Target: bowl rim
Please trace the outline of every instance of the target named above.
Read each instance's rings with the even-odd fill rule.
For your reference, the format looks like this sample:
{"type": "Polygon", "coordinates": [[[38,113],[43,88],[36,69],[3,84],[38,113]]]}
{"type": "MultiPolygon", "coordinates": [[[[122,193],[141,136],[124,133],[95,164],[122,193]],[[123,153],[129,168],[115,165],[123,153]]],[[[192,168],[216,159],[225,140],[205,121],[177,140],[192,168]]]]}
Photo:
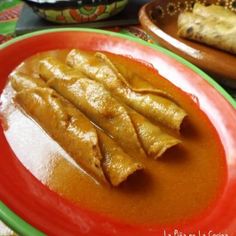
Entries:
{"type": "Polygon", "coordinates": [[[121,2],[126,0],[23,0],[24,2],[33,7],[54,9],[61,8],[78,8],[86,6],[94,6],[94,7],[102,5],[108,5],[112,4],[116,2],[121,2]]]}
{"type": "MultiPolygon", "coordinates": [[[[10,40],[0,45],[0,54],[1,50],[17,42],[34,36],[56,32],[69,32],[73,31],[78,32],[95,33],[119,38],[128,40],[156,50],[176,60],[185,66],[192,70],[216,89],[223,97],[226,100],[230,103],[233,108],[236,108],[236,102],[226,90],[214,80],[204,72],[196,66],[174,53],[158,45],[153,44],[145,41],[134,36],[126,35],[119,33],[103,30],[98,29],[80,28],[74,29],[76,28],[63,28],[59,29],[50,29],[39,31],[34,32],[23,35],[10,40]]],[[[29,236],[33,235],[38,236],[46,235],[35,228],[18,216],[12,211],[2,202],[0,200],[0,219],[13,230],[21,235],[29,236]]]]}

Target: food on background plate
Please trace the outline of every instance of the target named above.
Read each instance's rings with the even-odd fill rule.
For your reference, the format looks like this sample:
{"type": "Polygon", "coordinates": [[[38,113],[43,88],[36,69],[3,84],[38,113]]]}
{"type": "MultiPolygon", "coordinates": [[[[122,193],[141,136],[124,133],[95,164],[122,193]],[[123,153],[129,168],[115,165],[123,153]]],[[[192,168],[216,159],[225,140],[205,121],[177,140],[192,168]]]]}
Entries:
{"type": "Polygon", "coordinates": [[[213,5],[206,6],[198,2],[197,1],[194,5],[193,9],[193,13],[199,15],[203,17],[208,17],[222,20],[232,24],[232,26],[234,26],[236,21],[236,14],[232,11],[228,9],[226,9],[222,6],[211,4],[213,5]]]}
{"type": "Polygon", "coordinates": [[[236,37],[236,14],[229,10],[227,10],[220,6],[210,5],[212,6],[204,6],[199,3],[196,3],[193,8],[193,12],[184,12],[179,15],[178,20],[178,36],[185,38],[206,44],[231,53],[236,54],[236,45],[235,41],[236,37]]]}
{"type": "MultiPolygon", "coordinates": [[[[5,135],[16,156],[27,169],[44,184],[64,198],[76,205],[129,224],[161,225],[186,221],[197,214],[201,214],[213,204],[221,188],[223,180],[222,173],[224,166],[223,150],[213,126],[189,95],[185,93],[160,76],[152,67],[130,58],[105,52],[93,52],[74,50],[56,50],[37,54],[26,60],[14,70],[10,77],[10,82],[6,87],[1,97],[3,116],[6,123],[5,135]],[[69,59],[73,51],[89,58],[90,63],[100,61],[101,70],[98,74],[103,76],[106,83],[100,78],[96,79],[96,73],[90,75],[76,66],[70,64],[69,59]],[[142,104],[142,111],[151,106],[151,100],[155,105],[160,101],[167,101],[167,110],[163,109],[163,105],[155,107],[162,116],[167,112],[168,122],[159,119],[155,120],[150,117],[149,113],[139,112],[137,106],[144,97],[150,98],[148,105],[142,104]],[[109,125],[109,130],[121,129],[119,140],[109,133],[100,119],[107,122],[117,121],[114,126],[109,125]],[[125,142],[134,144],[134,139],[139,150],[128,150],[125,142]],[[113,81],[112,85],[119,85],[113,90],[106,85],[109,77],[113,81]],[[126,95],[134,95],[129,102],[122,96],[126,95]],[[124,115],[126,123],[119,119],[116,114],[124,115]],[[170,104],[176,113],[176,117],[172,115],[173,110],[168,111],[170,104]],[[136,138],[131,140],[131,134],[136,138]],[[116,90],[121,90],[120,94],[116,90]]],[[[89,64],[90,68],[96,69],[97,64],[89,64]]]]}

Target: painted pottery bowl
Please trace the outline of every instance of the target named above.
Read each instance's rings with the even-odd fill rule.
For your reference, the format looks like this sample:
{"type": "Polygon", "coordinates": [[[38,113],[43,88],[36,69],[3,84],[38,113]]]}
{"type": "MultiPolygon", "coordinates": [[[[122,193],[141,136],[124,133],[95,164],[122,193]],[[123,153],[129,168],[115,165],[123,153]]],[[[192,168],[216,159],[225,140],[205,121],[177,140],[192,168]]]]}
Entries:
{"type": "Polygon", "coordinates": [[[38,15],[44,19],[56,23],[63,24],[82,23],[102,20],[110,17],[117,14],[124,9],[128,2],[128,0],[86,0],[74,1],[62,0],[64,1],[58,0],[53,1],[49,0],[24,0],[34,11],[38,15]]]}

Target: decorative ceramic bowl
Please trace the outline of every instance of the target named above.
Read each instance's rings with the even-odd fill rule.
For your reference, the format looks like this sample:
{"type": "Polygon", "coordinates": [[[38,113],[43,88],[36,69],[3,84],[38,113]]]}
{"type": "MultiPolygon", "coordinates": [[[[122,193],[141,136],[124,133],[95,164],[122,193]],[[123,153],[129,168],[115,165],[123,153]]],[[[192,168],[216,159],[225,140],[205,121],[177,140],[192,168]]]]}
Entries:
{"type": "Polygon", "coordinates": [[[199,67],[214,77],[214,78],[228,86],[236,88],[236,59],[235,55],[210,47],[209,46],[181,38],[177,34],[177,23],[178,15],[183,11],[191,11],[195,2],[200,2],[207,5],[212,4],[220,5],[236,13],[236,0],[170,0],[166,1],[160,0],[155,0],[143,6],[139,14],[139,18],[142,26],[153,38],[157,43],[178,54],[199,67]]]}
{"type": "Polygon", "coordinates": [[[34,11],[36,14],[45,19],[52,22],[61,24],[82,23],[93,21],[98,21],[112,16],[122,11],[127,4],[129,0],[78,0],[80,1],[72,0],[24,0],[34,11]]]}

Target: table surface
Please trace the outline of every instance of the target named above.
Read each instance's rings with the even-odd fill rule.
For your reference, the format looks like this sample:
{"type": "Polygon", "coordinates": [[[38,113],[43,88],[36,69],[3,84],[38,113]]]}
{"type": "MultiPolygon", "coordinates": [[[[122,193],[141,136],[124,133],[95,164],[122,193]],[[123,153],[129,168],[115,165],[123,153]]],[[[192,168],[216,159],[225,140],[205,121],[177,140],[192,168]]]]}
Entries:
{"type": "MultiPolygon", "coordinates": [[[[16,24],[18,20],[20,12],[23,6],[23,3],[19,0],[0,0],[0,44],[5,42],[15,37],[15,32],[16,24]]],[[[139,37],[145,40],[152,42],[151,38],[139,27],[135,27],[131,26],[133,27],[118,28],[114,29],[122,33],[127,33],[131,34],[135,37],[139,37]]],[[[0,235],[9,236],[16,235],[16,234],[0,221],[0,235]]],[[[224,86],[223,86],[228,93],[236,100],[236,89],[231,89],[224,86]]]]}

